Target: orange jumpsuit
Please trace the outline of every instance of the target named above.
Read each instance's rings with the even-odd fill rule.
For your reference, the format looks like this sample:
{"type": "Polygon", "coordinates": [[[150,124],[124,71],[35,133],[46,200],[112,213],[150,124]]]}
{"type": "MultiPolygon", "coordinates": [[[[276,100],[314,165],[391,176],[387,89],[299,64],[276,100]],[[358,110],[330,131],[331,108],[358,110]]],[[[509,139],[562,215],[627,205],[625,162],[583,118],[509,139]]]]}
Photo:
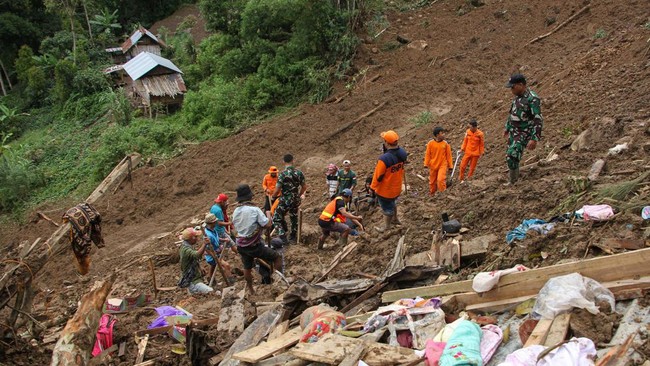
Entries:
{"type": "Polygon", "coordinates": [[[468,163],[470,164],[469,174],[466,178],[470,178],[474,173],[479,157],[483,155],[484,151],[484,133],[478,129],[475,133],[468,129],[465,136],[461,149],[464,153],[460,166],[460,177],[461,182],[464,178],[464,173],[468,163]]]}
{"type": "Polygon", "coordinates": [[[268,195],[272,194],[276,186],[278,178],[277,174],[276,177],[272,177],[270,173],[269,173],[264,176],[262,184],[264,191],[265,194],[268,195]]]}
{"type": "Polygon", "coordinates": [[[428,141],[424,158],[424,166],[429,168],[430,172],[429,177],[429,188],[430,194],[434,194],[437,190],[441,192],[446,190],[446,178],[447,170],[453,168],[451,153],[451,146],[444,140],[439,142],[435,140],[428,141]]]}

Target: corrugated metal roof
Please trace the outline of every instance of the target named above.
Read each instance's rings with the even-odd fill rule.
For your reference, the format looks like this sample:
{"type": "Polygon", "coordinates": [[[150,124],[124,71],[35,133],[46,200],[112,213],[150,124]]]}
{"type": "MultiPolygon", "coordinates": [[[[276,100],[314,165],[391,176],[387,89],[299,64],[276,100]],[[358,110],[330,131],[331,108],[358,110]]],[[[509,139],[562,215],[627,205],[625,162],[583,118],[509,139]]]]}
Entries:
{"type": "Polygon", "coordinates": [[[137,80],[138,79],[157,66],[162,66],[176,72],[181,73],[183,72],[169,60],[151,53],[145,52],[139,54],[128,62],[122,66],[124,69],[133,80],[137,80]]]}
{"type": "Polygon", "coordinates": [[[155,35],[145,28],[140,26],[121,46],[123,53],[125,53],[132,47],[137,44],[138,41],[145,35],[146,35],[156,42],[162,46],[165,46],[165,44],[162,40],[158,39],[155,35]]]}

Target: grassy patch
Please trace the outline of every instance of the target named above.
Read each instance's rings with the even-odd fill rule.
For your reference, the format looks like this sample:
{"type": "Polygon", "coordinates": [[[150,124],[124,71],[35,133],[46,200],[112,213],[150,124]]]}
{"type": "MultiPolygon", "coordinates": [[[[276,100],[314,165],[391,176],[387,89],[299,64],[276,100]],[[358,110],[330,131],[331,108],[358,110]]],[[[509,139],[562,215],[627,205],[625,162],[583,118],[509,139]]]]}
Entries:
{"type": "Polygon", "coordinates": [[[601,28],[597,30],[593,37],[595,39],[601,39],[607,37],[608,33],[607,31],[601,28]]]}
{"type": "Polygon", "coordinates": [[[422,126],[426,125],[430,123],[435,119],[433,114],[430,110],[426,110],[409,119],[409,120],[417,126],[422,126]]]}

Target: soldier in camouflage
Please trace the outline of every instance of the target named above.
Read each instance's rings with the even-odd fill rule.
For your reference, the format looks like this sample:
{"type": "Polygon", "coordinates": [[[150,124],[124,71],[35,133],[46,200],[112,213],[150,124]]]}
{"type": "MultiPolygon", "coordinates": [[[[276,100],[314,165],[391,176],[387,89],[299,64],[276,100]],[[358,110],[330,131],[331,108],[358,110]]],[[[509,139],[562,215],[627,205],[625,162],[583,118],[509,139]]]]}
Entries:
{"type": "Polygon", "coordinates": [[[284,228],[286,227],[285,216],[288,211],[291,223],[291,232],[289,240],[295,242],[297,233],[298,223],[298,210],[307,188],[304,176],[302,172],[293,166],[293,155],[287,154],[283,157],[285,164],[285,168],[278,176],[278,180],[274,191],[272,195],[273,199],[279,197],[279,202],[273,216],[273,225],[284,245],[288,242],[284,228]]]}
{"type": "Polygon", "coordinates": [[[527,87],[524,75],[520,74],[515,74],[511,76],[507,85],[515,96],[511,106],[509,115],[505,126],[504,137],[507,137],[508,143],[507,155],[506,159],[509,170],[509,182],[506,184],[513,184],[519,179],[519,163],[521,159],[525,148],[533,151],[536,147],[537,141],[541,140],[542,134],[543,119],[541,112],[541,101],[537,94],[527,87]]]}

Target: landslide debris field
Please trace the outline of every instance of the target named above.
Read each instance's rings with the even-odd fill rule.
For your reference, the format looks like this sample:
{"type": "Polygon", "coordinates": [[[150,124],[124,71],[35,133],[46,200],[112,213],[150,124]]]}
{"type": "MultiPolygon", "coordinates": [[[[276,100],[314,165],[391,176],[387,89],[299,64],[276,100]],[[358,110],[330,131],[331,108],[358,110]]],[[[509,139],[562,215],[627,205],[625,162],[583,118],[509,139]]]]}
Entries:
{"type": "MultiPolygon", "coordinates": [[[[408,191],[398,200],[401,226],[384,235],[373,230],[383,220],[378,209],[361,212],[368,231],[354,240],[360,245],[329,276],[330,280],[382,274],[391,259],[400,236],[405,235],[406,257],[432,249],[432,230],[439,230],[444,211],[467,227],[460,241],[494,233],[486,253],[461,262],[461,269],[442,272],[450,277],[444,282],[466,280],[479,271],[509,268],[519,263],[532,268],[623,251],[602,246],[603,239],[616,238],[648,244],[649,224],[641,218],[640,209],[648,203],[650,158],[650,12],[645,1],[603,1],[590,3],[590,9],[541,41],[529,44],[535,37],[549,32],[587,4],[581,1],[487,1],[477,8],[464,1],[442,1],[411,11],[388,14],[385,31],[375,38],[364,34],[354,62],[354,76],[336,85],[328,102],[305,106],[225,139],[189,147],[183,155],[172,160],[140,166],[116,192],[107,192],[95,205],[101,214],[106,248],[93,248],[91,272],[84,277],[77,275],[69,245],[54,254],[36,277],[33,314],[41,323],[65,315],[47,334],[60,329],[76,309],[79,299],[95,283],[118,271],[110,297],[124,297],[153,292],[148,258],[154,259],[158,287],[176,286],[180,273],[177,254],[179,230],[199,223],[218,193],[227,192],[234,206],[234,188],[240,183],[250,183],[262,205],[261,180],[270,165],[282,166],[282,154],[293,153],[310,186],[303,204],[303,244],[285,247],[285,276],[291,281],[316,279],[341,249],[331,237],[322,251],[315,249],[319,231],[316,219],[326,203],[324,167],[350,158],[361,188],[380,154],[380,132],[392,128],[400,134],[400,143],[410,154],[407,175],[408,191]],[[453,151],[459,150],[469,117],[477,119],[486,136],[485,156],[480,159],[475,178],[462,184],[457,181],[444,193],[429,197],[427,183],[417,176],[429,177],[422,164],[425,147],[435,126],[444,126],[453,151]],[[525,73],[529,86],[541,96],[544,121],[543,139],[535,151],[525,151],[521,179],[515,186],[503,187],[507,177],[503,128],[512,96],[505,84],[510,73],[525,73]],[[599,225],[577,221],[559,224],[547,235],[534,234],[510,246],[504,236],[527,218],[544,219],[596,203],[610,204],[618,215],[599,225]],[[603,187],[641,178],[630,193],[620,198],[603,194],[603,187]],[[605,158],[605,168],[585,192],[583,183],[594,161],[605,158]],[[624,143],[627,148],[617,154],[608,154],[609,149],[624,143]],[[411,42],[405,45],[397,41],[398,36],[411,42]],[[335,133],[356,120],[347,130],[335,133]]],[[[126,355],[119,364],[132,365],[138,350],[132,339],[135,331],[144,329],[156,317],[151,307],[177,304],[201,319],[219,316],[221,297],[189,296],[184,289],[159,293],[158,299],[144,308],[118,316],[114,342],[127,341],[126,355]]],[[[14,258],[21,243],[49,237],[56,228],[33,213],[25,225],[7,224],[0,227],[3,258],[14,258]]],[[[49,364],[53,345],[40,340],[2,344],[5,364],[49,364]]],[[[168,340],[150,339],[146,359],[157,358],[159,364],[189,364],[189,357],[173,354],[168,340]]],[[[279,283],[264,287],[255,275],[257,294],[247,299],[251,305],[276,301],[287,288],[279,283]]],[[[216,351],[226,351],[237,335],[219,334],[213,326],[207,336],[216,351]]],[[[56,221],[76,201],[39,208],[56,221]]],[[[228,261],[241,268],[239,258],[230,254],[228,261]]],[[[369,301],[361,312],[375,309],[369,301]]],[[[241,278],[235,287],[245,286],[241,278]]]]}

